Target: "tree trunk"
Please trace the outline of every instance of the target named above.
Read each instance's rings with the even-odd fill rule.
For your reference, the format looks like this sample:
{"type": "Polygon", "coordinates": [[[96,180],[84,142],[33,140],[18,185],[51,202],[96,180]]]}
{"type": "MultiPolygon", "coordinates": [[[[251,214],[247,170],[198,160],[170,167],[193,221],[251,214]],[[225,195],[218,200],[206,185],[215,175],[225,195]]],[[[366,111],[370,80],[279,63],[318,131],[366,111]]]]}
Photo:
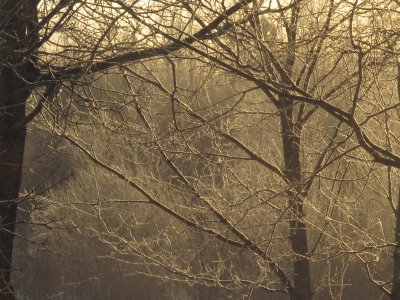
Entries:
{"type": "Polygon", "coordinates": [[[395,246],[393,254],[393,282],[391,294],[391,299],[396,300],[400,300],[400,190],[399,193],[399,197],[398,201],[396,214],[395,219],[396,217],[395,238],[395,246]]]}
{"type": "MultiPolygon", "coordinates": [[[[290,295],[291,300],[308,300],[312,298],[311,280],[310,271],[309,255],[307,237],[307,227],[304,219],[305,213],[303,199],[294,195],[289,200],[290,211],[291,215],[289,222],[291,247],[295,255],[293,266],[294,277],[293,282],[295,294],[290,295]]],[[[281,119],[282,139],[285,168],[285,174],[292,186],[299,196],[301,195],[301,187],[300,183],[301,179],[300,148],[301,137],[300,136],[300,130],[293,121],[293,110],[290,101],[284,101],[287,109],[281,112],[281,119]]]]}
{"type": "Polygon", "coordinates": [[[0,56],[0,174],[0,299],[14,299],[12,288],[10,282],[12,263],[13,241],[15,234],[15,228],[18,197],[22,174],[22,165],[26,130],[24,126],[16,129],[14,125],[24,119],[25,113],[25,104],[30,94],[30,82],[36,78],[36,69],[34,65],[34,59],[31,55],[36,41],[32,34],[36,25],[36,1],[23,1],[7,0],[0,3],[0,40],[2,44],[0,56]]]}

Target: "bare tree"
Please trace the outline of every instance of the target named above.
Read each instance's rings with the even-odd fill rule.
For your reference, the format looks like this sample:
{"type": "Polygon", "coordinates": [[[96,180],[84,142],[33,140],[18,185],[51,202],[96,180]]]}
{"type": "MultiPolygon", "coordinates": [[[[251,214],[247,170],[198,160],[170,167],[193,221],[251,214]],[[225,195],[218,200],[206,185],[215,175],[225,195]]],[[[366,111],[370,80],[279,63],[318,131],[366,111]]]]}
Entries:
{"type": "Polygon", "coordinates": [[[37,1],[18,1],[5,1],[0,5],[1,13],[1,73],[1,90],[1,112],[0,117],[1,121],[0,158],[0,199],[1,203],[0,214],[1,225],[0,236],[0,268],[1,272],[0,279],[0,292],[8,294],[12,289],[9,284],[10,278],[12,249],[15,226],[18,193],[21,180],[21,171],[24,148],[25,127],[13,129],[13,125],[23,119],[25,114],[25,104],[30,93],[32,83],[37,79],[38,73],[36,66],[35,47],[31,47],[37,42],[37,15],[36,11],[37,1]]]}
{"type": "Polygon", "coordinates": [[[61,136],[104,172],[121,180],[121,186],[132,189],[133,199],[113,201],[99,199],[94,205],[101,226],[91,228],[115,254],[110,258],[128,263],[134,261],[137,272],[171,280],[220,286],[239,290],[250,298],[255,291],[286,294],[292,299],[311,299],[329,293],[332,298],[341,298],[347,268],[333,271],[335,264],[357,261],[365,267],[365,274],[380,292],[395,299],[398,287],[398,228],[394,244],[382,231],[380,212],[366,213],[367,206],[377,199],[395,216],[391,221],[399,220],[393,195],[396,181],[392,179],[400,165],[397,131],[399,119],[398,110],[397,15],[398,3],[394,1],[347,2],[343,1],[293,1],[288,3],[277,1],[241,1],[230,4],[226,1],[76,1],[46,2],[29,7],[24,1],[9,5],[12,9],[5,13],[2,31],[6,54],[2,55],[4,80],[2,91],[17,84],[11,95],[6,95],[3,136],[14,141],[5,143],[2,176],[12,174],[13,191],[2,196],[2,240],[4,290],[9,287],[12,245],[21,168],[25,125],[33,119],[36,126],[61,136]],[[139,236],[139,222],[134,222],[129,211],[145,205],[157,208],[168,221],[160,219],[160,229],[146,236],[139,236]],[[375,275],[375,260],[387,257],[395,247],[392,291],[385,272],[375,275]],[[119,222],[107,217],[107,203],[123,203],[129,208],[117,214],[119,222]],[[23,108],[30,94],[32,112],[14,111],[23,108]],[[8,158],[7,153],[18,148],[20,156],[8,158]],[[16,83],[7,83],[11,77],[16,83]]]}

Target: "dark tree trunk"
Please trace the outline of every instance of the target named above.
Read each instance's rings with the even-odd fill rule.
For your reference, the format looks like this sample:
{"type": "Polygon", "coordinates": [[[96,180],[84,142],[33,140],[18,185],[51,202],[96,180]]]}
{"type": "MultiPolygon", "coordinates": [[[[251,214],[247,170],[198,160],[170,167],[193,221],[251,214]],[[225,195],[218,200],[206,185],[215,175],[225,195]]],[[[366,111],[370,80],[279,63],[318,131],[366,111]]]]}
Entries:
{"type": "Polygon", "coordinates": [[[9,107],[13,104],[14,108],[6,108],[0,117],[0,129],[2,133],[0,141],[0,227],[0,256],[1,280],[0,285],[1,291],[6,291],[10,288],[9,284],[10,278],[13,241],[15,227],[17,204],[20,182],[21,184],[21,172],[24,148],[25,129],[19,131],[17,135],[11,137],[7,136],[7,129],[17,120],[24,117],[24,108],[23,97],[17,92],[14,94],[10,87],[20,89],[17,78],[12,75],[12,70],[3,70],[0,79],[2,87],[0,93],[2,107],[9,107]]]}
{"type": "Polygon", "coordinates": [[[295,257],[293,264],[293,270],[294,274],[293,282],[295,294],[291,295],[291,300],[308,300],[312,298],[309,254],[307,238],[307,227],[304,221],[305,214],[303,201],[301,197],[301,185],[300,142],[301,142],[300,131],[293,119],[293,110],[291,101],[283,100],[287,108],[281,112],[281,121],[282,139],[285,168],[284,172],[291,184],[294,192],[292,196],[289,200],[290,211],[291,215],[289,220],[291,248],[294,253],[295,257]]]}
{"type": "Polygon", "coordinates": [[[395,247],[393,255],[393,282],[391,294],[391,299],[396,300],[400,300],[400,190],[399,193],[399,197],[398,201],[396,214],[395,241],[395,247]]]}
{"type": "Polygon", "coordinates": [[[22,121],[25,115],[25,104],[30,94],[30,82],[34,80],[37,74],[33,55],[36,40],[34,30],[37,16],[36,9],[37,1],[30,1],[3,0],[0,6],[0,40],[1,44],[0,55],[0,295],[0,299],[14,299],[10,282],[12,263],[13,241],[15,233],[15,228],[19,189],[21,181],[23,156],[26,130],[24,126],[14,126],[22,121]]]}

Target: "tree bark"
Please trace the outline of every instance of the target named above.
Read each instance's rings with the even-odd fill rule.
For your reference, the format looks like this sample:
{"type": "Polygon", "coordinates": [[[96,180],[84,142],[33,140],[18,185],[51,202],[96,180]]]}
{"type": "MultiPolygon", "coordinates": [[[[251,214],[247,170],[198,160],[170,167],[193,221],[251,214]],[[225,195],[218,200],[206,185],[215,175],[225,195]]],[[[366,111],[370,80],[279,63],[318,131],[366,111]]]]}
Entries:
{"type": "MultiPolygon", "coordinates": [[[[294,195],[289,200],[290,212],[291,214],[289,222],[291,247],[295,256],[293,264],[293,276],[294,294],[290,296],[291,300],[308,300],[312,298],[311,280],[310,269],[309,254],[307,236],[307,227],[304,221],[305,213],[303,199],[294,195]]],[[[285,175],[298,195],[301,196],[301,185],[300,142],[301,142],[300,131],[293,119],[293,110],[291,101],[286,100],[282,100],[287,108],[281,112],[281,120],[282,140],[285,168],[285,175]]]]}
{"type": "Polygon", "coordinates": [[[12,287],[10,283],[12,264],[13,241],[15,234],[15,229],[19,190],[22,176],[22,167],[26,130],[24,126],[16,130],[10,131],[14,124],[21,121],[25,115],[25,104],[30,94],[30,82],[35,80],[37,73],[32,55],[36,40],[33,36],[35,30],[37,14],[36,9],[37,1],[23,1],[7,0],[0,4],[0,39],[2,46],[0,52],[0,152],[0,295],[0,299],[14,299],[12,287]]]}

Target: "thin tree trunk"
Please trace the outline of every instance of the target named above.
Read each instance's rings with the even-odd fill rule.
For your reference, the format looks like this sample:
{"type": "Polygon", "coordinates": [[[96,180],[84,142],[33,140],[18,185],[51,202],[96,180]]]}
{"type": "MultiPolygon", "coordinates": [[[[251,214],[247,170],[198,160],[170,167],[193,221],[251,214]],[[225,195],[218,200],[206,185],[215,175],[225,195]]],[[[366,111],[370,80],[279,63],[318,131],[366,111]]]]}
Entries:
{"type": "Polygon", "coordinates": [[[11,131],[9,129],[25,117],[25,104],[30,94],[29,82],[35,80],[37,73],[34,64],[34,59],[31,55],[34,51],[33,47],[36,40],[32,33],[36,25],[37,11],[36,12],[37,1],[26,1],[6,0],[0,4],[0,39],[2,43],[2,51],[0,55],[1,66],[0,71],[0,299],[14,299],[12,288],[10,282],[12,263],[13,241],[15,234],[17,203],[22,174],[22,167],[26,130],[24,126],[11,131]]]}
{"type": "MultiPolygon", "coordinates": [[[[293,264],[293,284],[295,293],[290,296],[291,300],[308,300],[312,299],[312,294],[310,268],[309,254],[307,236],[307,227],[304,221],[305,214],[303,201],[301,197],[301,181],[302,177],[301,172],[300,155],[301,131],[293,115],[293,100],[281,98],[280,102],[282,106],[280,115],[282,132],[282,139],[285,168],[284,172],[287,178],[298,195],[293,195],[289,202],[291,216],[289,222],[291,247],[295,256],[293,264]]],[[[291,77],[296,58],[296,44],[298,24],[300,13],[300,1],[295,0],[291,13],[290,19],[285,26],[288,40],[287,54],[285,65],[287,76],[291,77]]],[[[283,78],[286,83],[292,84],[284,78],[283,78]]]]}
{"type": "MultiPolygon", "coordinates": [[[[291,300],[308,300],[312,298],[311,280],[310,269],[309,254],[307,238],[307,227],[304,221],[305,212],[302,198],[294,195],[289,201],[291,216],[289,221],[290,231],[290,236],[291,248],[295,255],[293,266],[293,282],[295,293],[290,296],[291,300]]],[[[301,188],[300,184],[301,178],[300,149],[300,145],[301,139],[299,129],[296,128],[296,124],[292,120],[292,111],[291,104],[287,103],[289,108],[281,112],[282,140],[285,165],[285,174],[297,193],[301,196],[301,188]]]]}

